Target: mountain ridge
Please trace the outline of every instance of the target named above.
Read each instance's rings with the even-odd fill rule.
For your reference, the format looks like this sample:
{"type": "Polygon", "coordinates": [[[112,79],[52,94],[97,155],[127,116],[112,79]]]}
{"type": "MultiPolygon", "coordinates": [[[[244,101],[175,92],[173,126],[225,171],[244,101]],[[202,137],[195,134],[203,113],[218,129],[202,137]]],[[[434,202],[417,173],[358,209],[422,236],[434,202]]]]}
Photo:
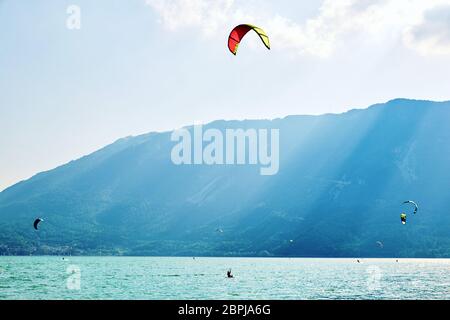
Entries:
{"type": "MultiPolygon", "coordinates": [[[[450,101],[436,101],[419,99],[399,98],[395,98],[383,103],[377,103],[365,108],[363,107],[359,108],[355,107],[340,113],[326,113],[318,115],[299,114],[293,115],[288,115],[271,119],[233,119],[227,120],[221,119],[213,120],[201,125],[206,126],[210,126],[213,124],[226,122],[231,123],[236,122],[238,123],[250,121],[276,121],[289,118],[304,117],[317,117],[335,115],[342,115],[362,110],[367,110],[371,108],[381,106],[387,104],[394,103],[398,101],[426,102],[439,103],[445,103],[450,101]]],[[[37,176],[64,166],[92,155],[116,144],[137,138],[143,138],[155,134],[163,134],[170,133],[176,129],[171,130],[153,131],[136,135],[131,135],[119,138],[112,142],[97,150],[79,157],[57,166],[56,167],[41,171],[35,174],[30,177],[17,182],[12,185],[5,188],[0,193],[23,182],[25,182],[37,176]]],[[[187,125],[181,127],[183,128],[190,128],[194,125],[187,125]]]]}
{"type": "Polygon", "coordinates": [[[395,99],[383,104],[376,104],[364,109],[353,109],[340,114],[310,115],[295,115],[269,120],[218,120],[205,124],[203,128],[276,128],[280,130],[280,173],[271,177],[260,176],[255,166],[174,166],[170,161],[170,151],[175,143],[170,141],[170,131],[154,132],[120,139],[92,153],[7,188],[0,195],[0,254],[97,254],[263,256],[377,256],[450,257],[450,240],[444,223],[450,222],[446,208],[450,206],[448,191],[450,152],[445,146],[450,136],[450,131],[446,125],[450,119],[450,102],[435,102],[424,100],[395,99]],[[399,214],[403,209],[401,201],[417,197],[421,208],[418,214],[410,217],[406,228],[401,228],[399,214]],[[48,217],[38,233],[28,228],[30,219],[42,215],[48,217]],[[381,240],[385,245],[382,251],[374,244],[381,240]],[[215,232],[219,227],[224,233],[215,232]]]}

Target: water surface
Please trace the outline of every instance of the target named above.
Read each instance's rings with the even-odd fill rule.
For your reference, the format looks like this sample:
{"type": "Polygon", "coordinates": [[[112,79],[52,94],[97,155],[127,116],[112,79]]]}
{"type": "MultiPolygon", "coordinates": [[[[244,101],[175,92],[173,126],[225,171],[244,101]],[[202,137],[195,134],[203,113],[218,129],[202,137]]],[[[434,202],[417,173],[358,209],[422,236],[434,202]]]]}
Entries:
{"type": "Polygon", "coordinates": [[[0,261],[0,299],[450,299],[450,260],[446,259],[396,259],[360,259],[360,264],[354,259],[253,258],[205,258],[163,257],[64,257],[11,257],[1,256],[0,261]],[[226,272],[230,267],[236,278],[227,279],[226,272]]]}

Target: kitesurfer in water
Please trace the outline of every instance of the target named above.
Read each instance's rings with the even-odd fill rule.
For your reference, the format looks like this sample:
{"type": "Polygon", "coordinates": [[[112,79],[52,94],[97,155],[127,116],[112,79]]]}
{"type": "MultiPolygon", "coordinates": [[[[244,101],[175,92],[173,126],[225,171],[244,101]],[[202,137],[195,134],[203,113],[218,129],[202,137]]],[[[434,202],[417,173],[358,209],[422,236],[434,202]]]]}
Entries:
{"type": "Polygon", "coordinates": [[[231,272],[231,270],[230,268],[227,272],[227,277],[229,278],[233,278],[233,276],[231,272]]]}

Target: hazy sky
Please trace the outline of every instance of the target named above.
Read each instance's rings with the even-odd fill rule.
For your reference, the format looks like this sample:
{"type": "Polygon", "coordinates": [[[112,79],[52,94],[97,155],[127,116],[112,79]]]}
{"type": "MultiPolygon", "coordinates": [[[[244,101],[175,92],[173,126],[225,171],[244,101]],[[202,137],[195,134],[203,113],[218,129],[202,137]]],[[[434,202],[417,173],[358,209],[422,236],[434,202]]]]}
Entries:
{"type": "Polygon", "coordinates": [[[46,0],[32,1],[0,0],[0,190],[16,182],[89,153],[124,136],[171,129],[195,122],[208,122],[215,119],[272,118],[295,114],[317,114],[343,111],[356,107],[362,107],[399,97],[450,101],[450,0],[348,0],[312,1],[152,0],[80,0],[62,1],[46,0]],[[262,27],[270,37],[272,50],[265,49],[256,34],[249,34],[240,47],[236,57],[229,53],[226,44],[228,33],[238,23],[251,23],[262,27]],[[73,30],[66,28],[69,5],[77,5],[81,11],[81,29],[73,30]]]}

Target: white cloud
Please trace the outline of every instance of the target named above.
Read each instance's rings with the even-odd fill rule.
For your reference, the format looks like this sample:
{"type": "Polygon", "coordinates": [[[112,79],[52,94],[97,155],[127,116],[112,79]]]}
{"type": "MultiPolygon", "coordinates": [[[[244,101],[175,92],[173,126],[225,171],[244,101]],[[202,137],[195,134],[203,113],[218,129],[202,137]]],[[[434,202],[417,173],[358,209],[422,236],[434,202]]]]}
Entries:
{"type": "Polygon", "coordinates": [[[316,16],[305,21],[299,22],[287,17],[262,11],[256,3],[250,2],[239,2],[232,0],[216,0],[212,1],[204,0],[147,0],[147,4],[153,8],[161,18],[162,23],[171,31],[186,27],[198,27],[203,35],[211,36],[223,28],[230,28],[230,25],[244,21],[256,22],[270,34],[272,48],[287,50],[296,54],[323,57],[329,57],[340,48],[345,48],[347,42],[358,38],[362,41],[382,44],[388,40],[397,41],[399,45],[405,45],[424,54],[441,53],[450,53],[449,20],[450,0],[324,0],[316,16]]]}
{"type": "Polygon", "coordinates": [[[420,23],[412,26],[405,31],[405,41],[406,45],[417,50],[422,54],[426,55],[431,54],[450,54],[450,5],[440,6],[426,11],[420,23]]]}
{"type": "Polygon", "coordinates": [[[220,28],[226,26],[230,16],[237,18],[246,18],[243,12],[235,8],[234,4],[234,0],[217,0],[213,1],[201,0],[147,0],[146,3],[154,9],[159,15],[164,26],[172,31],[182,28],[191,27],[198,27],[204,35],[211,36],[220,28]]]}

